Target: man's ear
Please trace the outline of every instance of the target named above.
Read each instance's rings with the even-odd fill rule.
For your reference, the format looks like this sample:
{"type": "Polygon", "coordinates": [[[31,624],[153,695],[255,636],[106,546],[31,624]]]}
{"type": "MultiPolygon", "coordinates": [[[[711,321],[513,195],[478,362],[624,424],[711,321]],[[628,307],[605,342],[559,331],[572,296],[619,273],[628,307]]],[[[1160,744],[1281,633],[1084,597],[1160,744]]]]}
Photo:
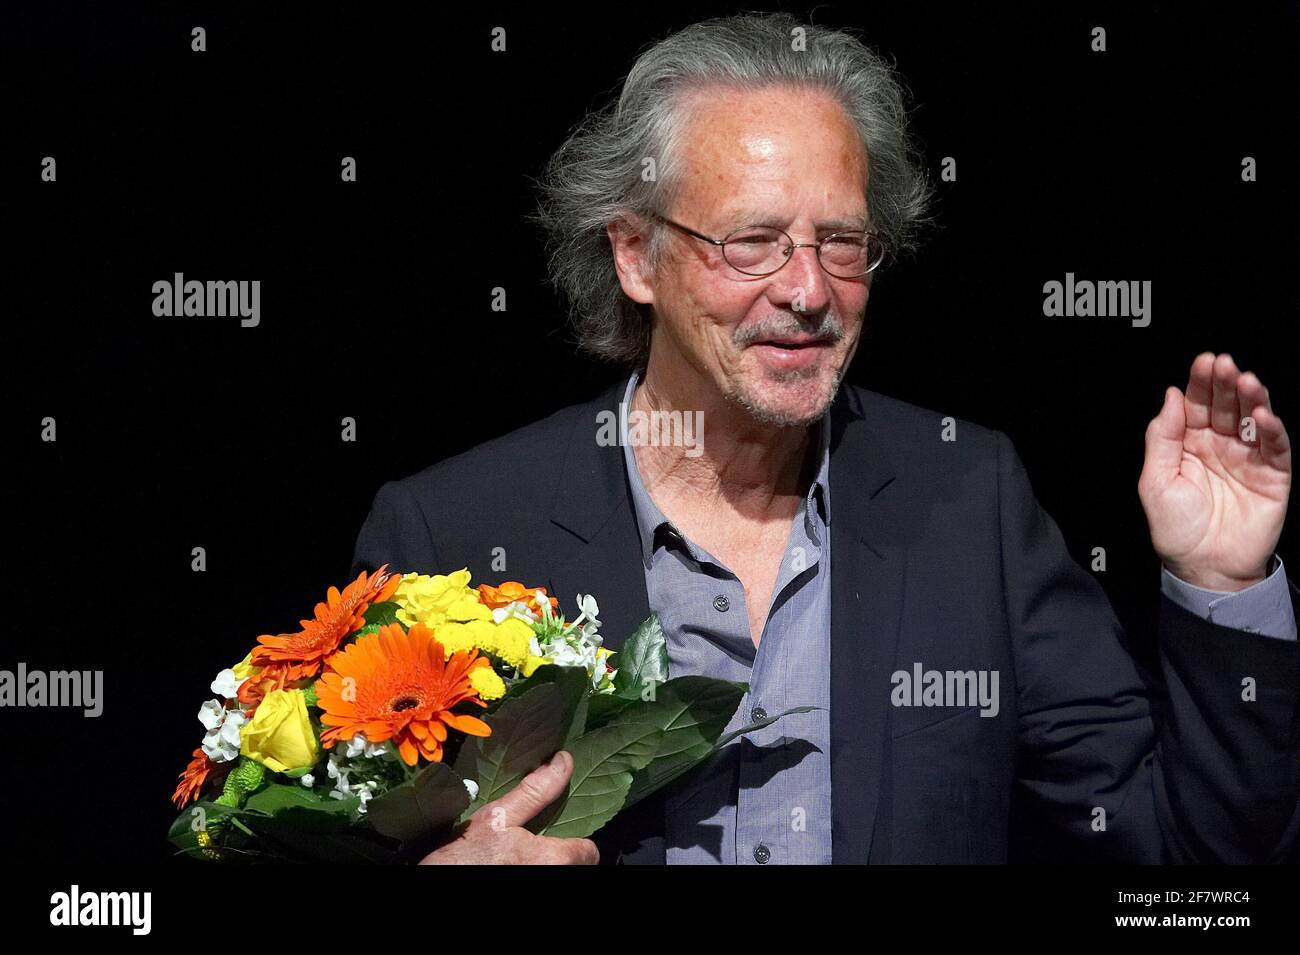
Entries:
{"type": "Polygon", "coordinates": [[[650,273],[648,259],[649,242],[646,227],[639,219],[625,216],[612,221],[607,227],[607,234],[612,247],[615,266],[623,291],[636,303],[650,305],[654,304],[654,292],[649,280],[650,273]]]}

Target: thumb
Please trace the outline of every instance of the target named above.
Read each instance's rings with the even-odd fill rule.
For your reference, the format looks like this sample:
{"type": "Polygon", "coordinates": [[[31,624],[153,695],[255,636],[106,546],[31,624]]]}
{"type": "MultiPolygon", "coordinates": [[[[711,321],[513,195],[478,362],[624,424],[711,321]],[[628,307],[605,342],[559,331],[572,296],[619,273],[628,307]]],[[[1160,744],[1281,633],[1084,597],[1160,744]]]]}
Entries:
{"type": "Polygon", "coordinates": [[[1149,423],[1145,438],[1145,458],[1141,481],[1150,489],[1158,489],[1178,474],[1181,463],[1186,425],[1183,394],[1178,388],[1171,386],[1166,389],[1163,405],[1156,417],[1149,423]]]}
{"type": "Polygon", "coordinates": [[[488,823],[495,829],[522,826],[553,802],[564,792],[570,778],[573,767],[572,757],[567,751],[558,751],[550,762],[539,767],[526,776],[509,793],[481,807],[475,815],[484,814],[488,823]]]}

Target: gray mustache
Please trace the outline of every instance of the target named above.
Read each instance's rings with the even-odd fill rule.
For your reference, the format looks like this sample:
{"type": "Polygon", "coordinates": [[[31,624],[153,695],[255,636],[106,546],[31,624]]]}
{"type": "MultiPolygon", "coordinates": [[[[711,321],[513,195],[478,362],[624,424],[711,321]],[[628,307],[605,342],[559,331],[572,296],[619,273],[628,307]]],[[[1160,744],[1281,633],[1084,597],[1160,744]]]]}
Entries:
{"type": "Polygon", "coordinates": [[[761,340],[796,335],[810,335],[819,340],[825,339],[835,343],[844,337],[845,332],[842,322],[830,311],[824,313],[815,325],[794,317],[776,316],[737,330],[733,336],[733,343],[738,346],[745,346],[761,340]]]}

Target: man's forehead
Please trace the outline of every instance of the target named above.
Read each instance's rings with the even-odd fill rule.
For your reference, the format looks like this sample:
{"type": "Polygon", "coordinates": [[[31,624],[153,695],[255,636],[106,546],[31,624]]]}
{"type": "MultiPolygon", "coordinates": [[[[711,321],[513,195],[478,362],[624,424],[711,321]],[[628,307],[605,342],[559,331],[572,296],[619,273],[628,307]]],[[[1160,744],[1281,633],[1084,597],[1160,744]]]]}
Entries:
{"type": "Polygon", "coordinates": [[[790,146],[810,146],[841,151],[848,155],[857,155],[863,147],[860,132],[840,101],[826,90],[774,87],[749,90],[703,88],[686,95],[677,103],[677,117],[685,123],[682,132],[688,151],[717,150],[725,152],[736,161],[760,164],[790,158],[790,146]]]}
{"type": "Polygon", "coordinates": [[[840,106],[821,91],[779,89],[747,91],[721,90],[714,97],[701,93],[690,109],[691,118],[683,138],[683,204],[723,225],[765,224],[780,227],[807,213],[819,228],[861,229],[866,221],[865,177],[870,162],[856,128],[840,106]]]}

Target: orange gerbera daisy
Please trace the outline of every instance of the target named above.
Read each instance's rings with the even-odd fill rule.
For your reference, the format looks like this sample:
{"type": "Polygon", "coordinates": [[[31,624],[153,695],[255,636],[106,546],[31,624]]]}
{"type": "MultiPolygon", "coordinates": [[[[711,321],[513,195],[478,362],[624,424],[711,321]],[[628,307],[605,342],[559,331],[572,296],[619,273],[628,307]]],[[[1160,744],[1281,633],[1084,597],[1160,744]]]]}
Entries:
{"type": "Polygon", "coordinates": [[[178,809],[182,809],[192,798],[196,800],[209,774],[217,765],[204,752],[202,748],[197,748],[193,751],[192,759],[180,776],[180,782],[175,791],[172,800],[178,809]]]}
{"type": "Polygon", "coordinates": [[[491,664],[474,649],[454,653],[444,661],[444,650],[427,627],[417,623],[406,633],[399,624],[386,624],[376,633],[360,639],[333,656],[316,687],[318,705],[323,709],[321,742],[326,749],[361,732],[372,743],[393,739],[404,762],[414,766],[421,755],[433,762],[441,761],[448,727],[470,735],[487,737],[492,732],[486,723],[474,716],[450,712],[453,707],[466,700],[486,708],[470,681],[471,671],[491,664]]]}
{"type": "Polygon", "coordinates": [[[264,668],[258,676],[245,682],[240,689],[249,688],[249,692],[240,694],[241,702],[256,703],[269,689],[280,688],[293,681],[314,678],[346,637],[364,625],[364,615],[371,604],[383,602],[391,598],[401,581],[403,574],[387,573],[387,563],[368,576],[364,571],[340,593],[334,586],[329,587],[326,601],[315,605],[315,619],[299,621],[303,630],[295,633],[258,636],[259,646],[252,651],[250,664],[264,668]]]}
{"type": "MultiPolygon", "coordinates": [[[[478,586],[480,602],[490,609],[498,609],[514,602],[525,603],[533,612],[541,613],[541,608],[537,601],[535,594],[539,591],[543,596],[547,596],[546,588],[536,587],[529,588],[516,581],[505,581],[497,588],[483,583],[478,586]]],[[[552,609],[558,609],[558,600],[554,597],[547,597],[552,609]]]]}

